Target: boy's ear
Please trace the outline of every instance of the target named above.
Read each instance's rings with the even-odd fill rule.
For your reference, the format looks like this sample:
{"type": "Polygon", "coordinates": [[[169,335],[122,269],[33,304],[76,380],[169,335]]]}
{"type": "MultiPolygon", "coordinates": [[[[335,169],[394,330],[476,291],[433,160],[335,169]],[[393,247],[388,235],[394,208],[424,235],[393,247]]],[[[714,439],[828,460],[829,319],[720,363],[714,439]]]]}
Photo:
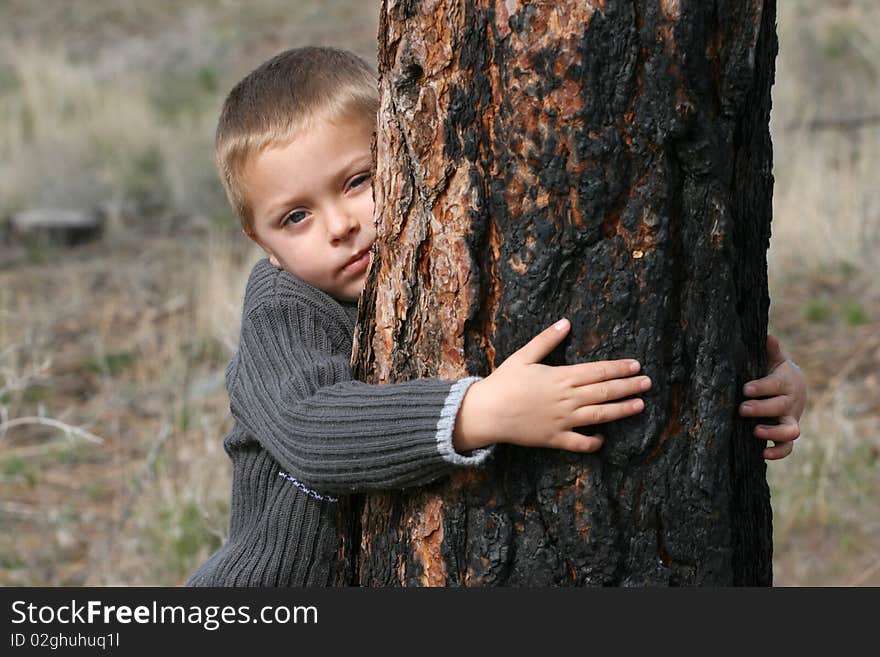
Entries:
{"type": "Polygon", "coordinates": [[[260,241],[255,232],[251,232],[244,228],[242,230],[243,234],[257,244],[266,254],[271,264],[278,268],[282,268],[274,253],[269,249],[260,241]]]}

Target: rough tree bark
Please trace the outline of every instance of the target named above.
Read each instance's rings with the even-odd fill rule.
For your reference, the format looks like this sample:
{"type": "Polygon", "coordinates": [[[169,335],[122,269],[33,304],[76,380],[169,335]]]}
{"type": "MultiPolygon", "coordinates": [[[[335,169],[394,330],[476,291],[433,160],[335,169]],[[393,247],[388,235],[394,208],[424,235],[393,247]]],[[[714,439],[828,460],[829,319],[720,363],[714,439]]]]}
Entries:
{"type": "Polygon", "coordinates": [[[772,151],[768,127],[776,45],[774,0],[566,0],[533,3],[513,0],[383,0],[379,55],[381,105],[376,151],[377,249],[356,332],[355,366],[363,381],[390,382],[425,376],[485,375],[540,330],[562,316],[572,319],[571,336],[548,363],[636,356],[655,383],[643,415],[604,427],[606,444],[596,456],[500,446],[486,471],[462,473],[423,490],[372,495],[352,505],[343,552],[346,583],[372,586],[465,585],[766,585],[771,583],[771,512],[760,443],[735,412],[743,382],[763,372],[768,303],[766,265],[772,198],[772,151]]]}

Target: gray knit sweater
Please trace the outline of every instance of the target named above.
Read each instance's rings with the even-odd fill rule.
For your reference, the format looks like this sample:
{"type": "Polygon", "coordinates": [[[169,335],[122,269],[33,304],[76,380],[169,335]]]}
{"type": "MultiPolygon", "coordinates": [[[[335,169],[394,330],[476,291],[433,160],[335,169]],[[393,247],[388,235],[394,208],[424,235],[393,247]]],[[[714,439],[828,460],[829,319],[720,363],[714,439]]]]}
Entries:
{"type": "Polygon", "coordinates": [[[466,457],[452,448],[452,429],[464,394],[475,377],[452,382],[426,378],[393,385],[370,385],[352,380],[350,361],[357,304],[340,302],[262,259],[252,270],[245,294],[239,349],[225,372],[234,426],[223,442],[233,466],[229,538],[189,579],[188,586],[325,586],[334,584],[338,540],[336,495],[422,485],[450,472],[457,466],[476,466],[484,462],[491,450],[477,450],[466,457]]]}

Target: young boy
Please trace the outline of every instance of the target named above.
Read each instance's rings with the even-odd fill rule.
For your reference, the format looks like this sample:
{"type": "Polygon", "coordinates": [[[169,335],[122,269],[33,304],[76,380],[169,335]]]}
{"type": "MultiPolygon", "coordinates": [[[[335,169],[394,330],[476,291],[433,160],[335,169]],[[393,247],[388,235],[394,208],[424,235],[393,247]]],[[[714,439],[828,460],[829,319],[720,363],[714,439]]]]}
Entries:
{"type": "MultiPolygon", "coordinates": [[[[537,336],[485,378],[470,377],[455,381],[424,379],[377,387],[352,380],[350,361],[357,301],[365,283],[375,231],[370,180],[372,136],[378,104],[375,75],[359,57],[335,49],[307,48],[283,52],[245,77],[226,98],[217,129],[216,158],[223,184],[245,232],[269,255],[253,268],[245,294],[239,350],[227,369],[227,386],[235,424],[223,443],[234,465],[229,539],[188,581],[189,586],[301,586],[334,584],[337,546],[336,495],[425,484],[457,468],[481,466],[497,442],[593,453],[602,445],[602,436],[577,434],[574,429],[641,413],[645,403],[631,397],[651,388],[650,378],[636,375],[640,364],[629,359],[553,367],[539,364],[567,334],[570,324],[563,319],[537,336]]],[[[761,437],[776,442],[766,458],[786,456],[796,432],[803,396],[780,397],[801,385],[797,370],[782,363],[781,352],[770,355],[777,368],[772,376],[751,384],[750,396],[777,396],[756,402],[752,415],[792,416],[794,422],[767,429],[761,437]]]]}

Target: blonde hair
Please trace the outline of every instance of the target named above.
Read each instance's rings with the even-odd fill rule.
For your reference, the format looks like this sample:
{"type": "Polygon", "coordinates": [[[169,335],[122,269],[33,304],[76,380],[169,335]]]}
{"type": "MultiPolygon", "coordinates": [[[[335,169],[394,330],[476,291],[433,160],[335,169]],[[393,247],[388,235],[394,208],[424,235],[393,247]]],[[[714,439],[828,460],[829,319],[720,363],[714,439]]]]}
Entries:
{"type": "Polygon", "coordinates": [[[218,122],[215,139],[215,162],[229,201],[247,234],[253,235],[253,213],[248,204],[244,180],[245,170],[255,155],[270,147],[282,147],[289,144],[314,121],[368,120],[374,126],[378,107],[377,81],[375,73],[363,59],[353,53],[328,47],[306,47],[282,52],[261,65],[237,83],[225,100],[218,122]]]}

